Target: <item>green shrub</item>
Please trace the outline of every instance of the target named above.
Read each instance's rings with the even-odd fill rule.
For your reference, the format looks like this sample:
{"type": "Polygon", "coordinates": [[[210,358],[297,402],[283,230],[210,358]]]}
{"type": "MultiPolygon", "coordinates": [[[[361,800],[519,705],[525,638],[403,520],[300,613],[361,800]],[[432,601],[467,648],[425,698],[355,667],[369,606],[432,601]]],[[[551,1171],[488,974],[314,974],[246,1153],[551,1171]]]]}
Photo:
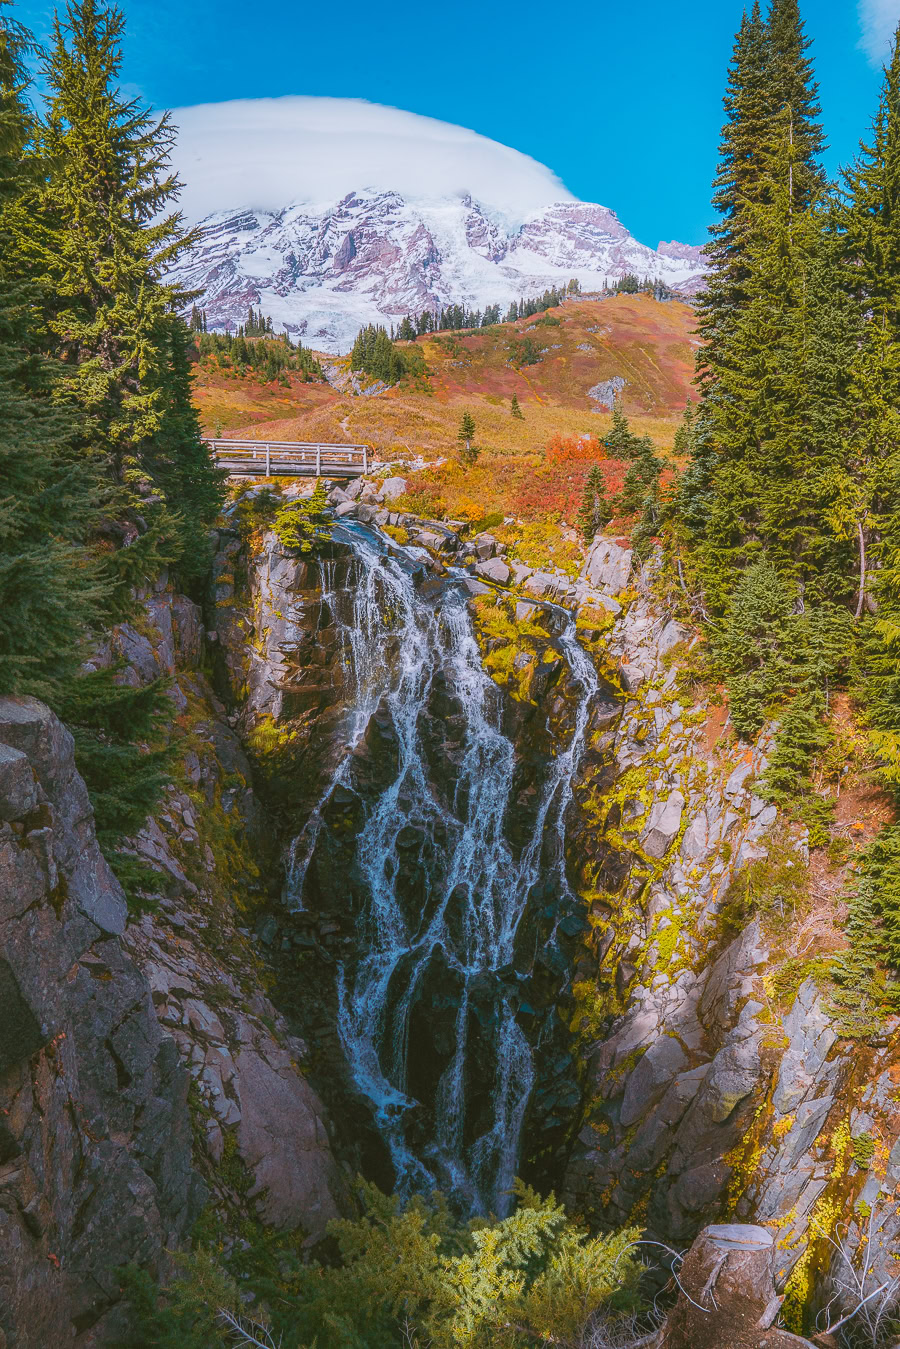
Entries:
{"type": "Polygon", "coordinates": [[[330,536],[330,530],[327,524],[327,498],[324,485],[319,481],[311,497],[290,500],[277,507],[272,527],[282,547],[308,554],[315,553],[330,536]]]}
{"type": "Polygon", "coordinates": [[[238,1310],[237,1290],[252,1297],[253,1316],[266,1322],[274,1342],[291,1349],[315,1343],[318,1349],[396,1349],[416,1343],[436,1349],[521,1349],[543,1342],[577,1346],[599,1316],[613,1320],[634,1310],[640,1267],[628,1248],[638,1235],[634,1230],[591,1238],[574,1226],[552,1196],[545,1200],[520,1183],[516,1184],[517,1207],[509,1217],[457,1221],[440,1195],[403,1204],[361,1181],[362,1217],[333,1222],[329,1228],[340,1258],[333,1265],[303,1264],[300,1247],[274,1249],[271,1235],[235,1248],[229,1269],[222,1268],[209,1251],[199,1251],[186,1262],[184,1276],[159,1296],[143,1276],[130,1273],[127,1284],[139,1329],[131,1349],[212,1349],[232,1342],[217,1318],[218,1309],[238,1310]]]}

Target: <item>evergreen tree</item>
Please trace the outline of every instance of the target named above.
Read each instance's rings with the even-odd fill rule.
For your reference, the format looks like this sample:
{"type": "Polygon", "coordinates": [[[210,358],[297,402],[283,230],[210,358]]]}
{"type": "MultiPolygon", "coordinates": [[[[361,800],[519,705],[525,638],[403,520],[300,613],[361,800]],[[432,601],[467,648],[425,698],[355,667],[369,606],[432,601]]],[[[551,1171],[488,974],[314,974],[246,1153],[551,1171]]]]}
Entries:
{"type": "Polygon", "coordinates": [[[745,287],[749,275],[747,255],[750,240],[750,211],[763,200],[766,148],[769,140],[771,104],[767,78],[768,34],[760,12],[759,0],[755,1],[750,15],[745,12],[735,42],[724,101],[726,121],[721,135],[719,164],[713,187],[713,204],[721,219],[710,230],[711,239],[705,250],[709,259],[708,282],[699,302],[699,328],[705,343],[698,356],[698,372],[701,383],[714,372],[727,346],[728,335],[745,297],[745,287]]]}
{"type": "Polygon", "coordinates": [[[88,627],[102,617],[109,599],[99,557],[88,544],[109,500],[92,463],[78,453],[78,411],[55,399],[61,380],[61,368],[40,353],[47,340],[38,316],[51,297],[33,275],[30,197],[42,165],[35,159],[34,120],[24,97],[28,82],[25,62],[35,49],[29,33],[0,10],[0,692],[37,694],[57,705],[83,657],[83,641],[88,627]]]}
{"type": "Polygon", "coordinates": [[[605,482],[602,470],[596,463],[589,471],[576,524],[579,531],[586,542],[591,542],[597,533],[603,529],[612,517],[612,510],[605,497],[605,482]]]}
{"type": "Polygon", "coordinates": [[[464,464],[469,465],[475,462],[479,453],[478,449],[472,444],[476,431],[475,423],[470,413],[465,411],[461,419],[457,435],[457,439],[460,445],[460,456],[464,464]]]}
{"type": "Polygon", "coordinates": [[[523,414],[516,395],[515,392],[512,396],[510,409],[512,417],[519,419],[523,419],[523,414]]]}
{"type": "Polygon", "coordinates": [[[121,538],[131,543],[109,555],[120,593],[163,563],[177,562],[205,547],[205,531],[216,511],[219,474],[190,431],[185,445],[176,444],[170,406],[189,403],[190,387],[184,344],[171,336],[185,297],[162,277],[193,239],[183,231],[178,214],[167,210],[179,187],[168,165],[174,134],[167,115],[156,120],[137,100],[125,100],[118,89],[123,21],[121,13],[90,0],[74,0],[53,26],[53,44],[44,69],[50,103],[41,130],[41,150],[53,168],[36,201],[41,267],[53,285],[54,301],[48,306],[48,326],[65,357],[61,392],[81,410],[87,447],[118,487],[116,512],[121,538]],[[180,514],[183,503],[166,486],[181,483],[181,471],[153,473],[164,464],[170,468],[183,452],[191,462],[191,476],[207,479],[200,496],[214,503],[204,519],[180,514]],[[156,441],[165,426],[165,449],[156,441]]]}

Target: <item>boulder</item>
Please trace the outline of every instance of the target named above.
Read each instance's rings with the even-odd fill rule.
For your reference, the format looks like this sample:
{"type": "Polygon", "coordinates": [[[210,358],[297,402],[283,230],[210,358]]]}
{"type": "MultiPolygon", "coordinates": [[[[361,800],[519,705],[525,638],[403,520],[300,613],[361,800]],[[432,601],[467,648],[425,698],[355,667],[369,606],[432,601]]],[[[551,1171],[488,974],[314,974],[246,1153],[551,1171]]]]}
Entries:
{"type": "Polygon", "coordinates": [[[637,691],[646,680],[645,672],[639,666],[629,663],[623,663],[620,667],[620,674],[622,686],[625,692],[632,693],[637,691]]]}
{"type": "Polygon", "coordinates": [[[690,635],[688,630],[675,620],[671,620],[663,629],[657,643],[657,652],[660,657],[665,656],[681,643],[687,641],[690,635]]]}
{"type": "Polygon", "coordinates": [[[334,487],[328,494],[327,500],[331,506],[336,506],[349,500],[347,495],[340,487],[334,487]]]}
{"type": "Polygon", "coordinates": [[[493,558],[488,560],[477,563],[475,569],[477,573],[487,579],[504,585],[508,583],[510,578],[510,569],[501,558],[493,558]]]}
{"type": "Polygon", "coordinates": [[[349,483],[343,490],[347,500],[354,501],[359,498],[365,485],[363,479],[357,478],[349,483]]]}
{"type": "Polygon", "coordinates": [[[490,587],[483,582],[471,577],[465,577],[463,580],[463,585],[470,595],[475,596],[489,594],[493,593],[490,587]]]}
{"type": "Polygon", "coordinates": [[[558,590],[558,578],[549,573],[541,572],[534,572],[525,580],[523,588],[530,593],[539,597],[550,596],[558,590]]]}
{"type": "Polygon", "coordinates": [[[407,489],[407,480],[400,477],[391,477],[384,480],[382,487],[383,496],[385,501],[392,502],[405,493],[407,489]]]}
{"type": "Polygon", "coordinates": [[[363,498],[355,507],[356,517],[361,523],[372,523],[378,514],[378,506],[363,498]]]}
{"type": "Polygon", "coordinates": [[[625,589],[631,572],[633,555],[632,550],[623,548],[612,540],[601,537],[594,540],[589,552],[582,575],[594,588],[616,595],[625,589]]]}
{"type": "Polygon", "coordinates": [[[647,825],[641,836],[641,846],[647,856],[659,860],[664,856],[679,831],[685,802],[682,793],[676,790],[671,793],[665,802],[657,801],[652,806],[647,825]]]}
{"type": "Polygon", "coordinates": [[[355,501],[349,500],[345,500],[338,505],[335,511],[336,518],[355,518],[359,509],[355,501]]]}
{"type": "Polygon", "coordinates": [[[473,542],[476,556],[479,561],[487,560],[494,557],[498,550],[497,540],[490,534],[484,532],[474,537],[473,542]]]}
{"type": "Polygon", "coordinates": [[[534,569],[520,562],[514,561],[510,563],[515,585],[522,586],[533,573],[534,569]]]}

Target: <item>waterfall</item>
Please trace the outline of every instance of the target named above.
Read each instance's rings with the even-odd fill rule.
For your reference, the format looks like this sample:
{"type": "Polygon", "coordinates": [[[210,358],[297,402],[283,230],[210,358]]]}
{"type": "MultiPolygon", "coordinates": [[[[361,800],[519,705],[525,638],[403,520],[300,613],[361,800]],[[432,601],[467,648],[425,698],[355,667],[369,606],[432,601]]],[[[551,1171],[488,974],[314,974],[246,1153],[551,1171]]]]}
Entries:
{"type": "Polygon", "coordinates": [[[317,807],[290,850],[287,891],[290,902],[301,905],[304,879],[323,825],[323,812],[336,785],[351,782],[354,754],[375,711],[387,714],[397,740],[397,772],[371,802],[356,842],[355,870],[366,895],[359,921],[358,958],[338,970],[339,1034],[354,1081],[369,1103],[394,1165],[400,1192],[441,1188],[471,1212],[505,1212],[517,1165],[520,1133],[534,1078],[532,1048],[516,1017],[515,943],[527,902],[537,882],[549,883],[561,900],[571,900],[564,855],[565,820],[598,679],[592,663],[577,641],[571,619],[559,642],[580,692],[571,736],[547,765],[536,806],[535,829],[517,855],[507,838],[515,767],[515,747],[502,728],[503,695],[484,669],[463,586],[449,581],[432,600],[419,595],[401,552],[360,531],[353,531],[354,569],[347,589],[336,589],[332,564],[322,563],[322,591],[338,630],[351,694],[338,765],[317,807]],[[446,770],[435,776],[426,741],[429,703],[438,690],[452,705],[453,744],[447,749],[446,770]],[[425,1065],[411,1065],[411,1034],[420,1005],[443,1023],[442,1048],[424,1056],[425,1065]],[[434,1075],[428,1102],[417,1093],[412,1071],[434,1075]],[[476,1075],[480,1084],[476,1105],[471,1082],[476,1075]]]}

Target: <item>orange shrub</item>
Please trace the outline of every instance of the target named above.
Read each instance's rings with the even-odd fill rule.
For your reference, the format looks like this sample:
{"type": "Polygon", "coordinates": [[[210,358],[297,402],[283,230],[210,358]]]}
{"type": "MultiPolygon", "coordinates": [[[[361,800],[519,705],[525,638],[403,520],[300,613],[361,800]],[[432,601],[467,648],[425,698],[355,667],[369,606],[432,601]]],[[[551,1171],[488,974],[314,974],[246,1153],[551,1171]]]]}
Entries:
{"type": "Polygon", "coordinates": [[[596,437],[564,437],[556,434],[548,443],[545,457],[548,464],[559,464],[563,465],[587,463],[591,464],[606,458],[606,449],[596,437]]]}

